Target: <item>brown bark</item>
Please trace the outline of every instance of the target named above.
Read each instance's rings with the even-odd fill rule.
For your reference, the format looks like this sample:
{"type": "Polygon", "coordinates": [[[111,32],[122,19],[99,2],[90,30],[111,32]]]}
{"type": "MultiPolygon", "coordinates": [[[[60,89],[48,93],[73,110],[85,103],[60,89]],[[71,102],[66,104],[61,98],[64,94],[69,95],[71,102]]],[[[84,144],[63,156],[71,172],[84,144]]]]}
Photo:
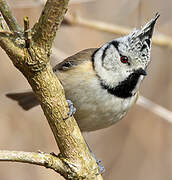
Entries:
{"type": "Polygon", "coordinates": [[[28,18],[24,17],[24,31],[22,31],[16,20],[13,16],[5,0],[0,0],[0,10],[6,21],[11,32],[7,32],[1,28],[0,37],[0,46],[3,48],[10,58],[15,66],[21,71],[28,81],[40,102],[42,108],[51,128],[57,143],[60,150],[60,153],[57,158],[63,162],[65,169],[59,173],[67,179],[102,179],[98,172],[98,168],[94,158],[90,154],[75,120],[73,116],[65,120],[64,120],[67,116],[69,109],[65,97],[63,88],[56,76],[54,74],[50,65],[50,55],[53,41],[66,11],[67,10],[68,0],[47,0],[47,2],[38,21],[30,31],[28,18]]]}

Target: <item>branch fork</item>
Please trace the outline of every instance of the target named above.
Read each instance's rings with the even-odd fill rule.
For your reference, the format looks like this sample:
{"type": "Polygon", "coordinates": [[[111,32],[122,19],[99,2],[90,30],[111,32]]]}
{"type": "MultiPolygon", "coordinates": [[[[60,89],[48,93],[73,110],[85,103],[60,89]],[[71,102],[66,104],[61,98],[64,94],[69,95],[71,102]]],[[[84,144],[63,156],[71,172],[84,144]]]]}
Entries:
{"type": "Polygon", "coordinates": [[[13,152],[5,151],[0,151],[0,161],[11,161],[22,162],[40,165],[54,170],[67,179],[73,179],[77,180],[82,179],[102,179],[102,177],[99,173],[98,167],[95,159],[91,156],[76,122],[73,116],[64,121],[64,117],[67,117],[69,110],[68,104],[65,97],[63,88],[59,81],[53,72],[49,61],[53,42],[57,31],[67,10],[68,0],[47,0],[44,8],[38,22],[30,30],[29,23],[29,19],[24,16],[24,31],[18,23],[5,0],[0,0],[0,10],[8,26],[10,33],[5,33],[1,24],[0,35],[0,45],[10,58],[15,66],[21,71],[28,81],[34,91],[36,96],[39,101],[53,133],[58,146],[60,150],[60,154],[57,157],[50,154],[22,152],[11,151],[13,152]]]}

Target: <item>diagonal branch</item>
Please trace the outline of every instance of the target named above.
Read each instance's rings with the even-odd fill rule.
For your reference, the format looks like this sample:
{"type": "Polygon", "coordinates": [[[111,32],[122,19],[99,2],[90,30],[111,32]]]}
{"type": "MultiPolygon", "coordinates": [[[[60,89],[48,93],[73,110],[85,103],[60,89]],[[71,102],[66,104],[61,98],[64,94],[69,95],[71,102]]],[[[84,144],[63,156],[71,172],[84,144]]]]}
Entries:
{"type": "Polygon", "coordinates": [[[67,22],[66,23],[73,25],[77,25],[82,26],[93,29],[106,32],[111,33],[117,34],[120,35],[124,35],[129,34],[130,30],[131,29],[122,26],[110,24],[100,21],[94,20],[89,20],[82,17],[77,14],[69,14],[63,19],[67,22]]]}
{"type": "Polygon", "coordinates": [[[59,27],[62,21],[63,17],[67,10],[68,0],[47,0],[47,1],[40,17],[38,23],[36,23],[32,30],[33,32],[33,39],[35,43],[39,44],[44,46],[45,44],[49,46],[50,49],[51,47],[56,34],[57,29],[59,29],[59,27]]]}
{"type": "MultiPolygon", "coordinates": [[[[100,31],[117,34],[120,35],[124,35],[128,34],[133,30],[131,29],[123,26],[112,24],[110,24],[103,22],[95,20],[90,20],[83,18],[78,15],[74,14],[76,15],[69,14],[71,15],[67,15],[65,18],[66,23],[68,23],[72,25],[77,25],[86,27],[100,31]]],[[[155,45],[159,46],[166,47],[170,48],[172,51],[172,37],[162,34],[156,34],[152,39],[152,43],[155,45]]]]}
{"type": "Polygon", "coordinates": [[[10,57],[16,56],[16,58],[19,58],[24,57],[23,51],[20,46],[21,46],[22,46],[21,42],[24,43],[24,40],[23,42],[21,41],[20,40],[20,45],[18,43],[16,39],[16,35],[10,32],[3,30],[1,30],[0,33],[0,45],[6,52],[10,57]]]}
{"type": "Polygon", "coordinates": [[[4,0],[0,0],[0,10],[9,28],[12,32],[22,32],[22,28],[21,27],[18,23],[15,17],[13,16],[11,11],[6,1],[4,0]]]}
{"type": "Polygon", "coordinates": [[[150,100],[145,97],[141,96],[140,95],[137,101],[137,104],[154,113],[160,117],[166,120],[171,123],[172,123],[172,111],[171,111],[160,105],[150,100]]]}

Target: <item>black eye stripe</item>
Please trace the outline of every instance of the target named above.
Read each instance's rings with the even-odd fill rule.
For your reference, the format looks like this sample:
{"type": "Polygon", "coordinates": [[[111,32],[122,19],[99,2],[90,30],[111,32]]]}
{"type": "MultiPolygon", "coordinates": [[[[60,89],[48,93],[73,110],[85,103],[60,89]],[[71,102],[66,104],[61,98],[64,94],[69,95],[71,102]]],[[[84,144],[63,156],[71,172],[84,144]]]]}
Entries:
{"type": "Polygon", "coordinates": [[[119,52],[118,45],[119,47],[119,42],[117,41],[112,41],[111,43],[119,52]]]}
{"type": "Polygon", "coordinates": [[[96,50],[95,50],[91,57],[91,59],[93,63],[92,62],[93,66],[93,70],[94,68],[94,62],[95,54],[101,49],[99,48],[96,50]]]}
{"type": "Polygon", "coordinates": [[[113,42],[109,43],[103,51],[102,58],[101,56],[102,62],[102,64],[106,55],[106,52],[111,45],[113,45],[117,50],[118,52],[118,48],[119,42],[115,41],[111,41],[113,42]]]}
{"type": "Polygon", "coordinates": [[[110,45],[109,43],[103,51],[102,58],[101,56],[102,62],[103,62],[106,55],[106,52],[108,48],[109,48],[111,44],[110,45]]]}

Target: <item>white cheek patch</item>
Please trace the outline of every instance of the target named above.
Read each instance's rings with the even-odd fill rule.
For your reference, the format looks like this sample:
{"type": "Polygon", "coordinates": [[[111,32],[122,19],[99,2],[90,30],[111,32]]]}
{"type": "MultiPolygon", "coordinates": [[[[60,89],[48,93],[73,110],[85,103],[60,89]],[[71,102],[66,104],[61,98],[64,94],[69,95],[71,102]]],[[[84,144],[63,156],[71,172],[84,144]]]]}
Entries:
{"type": "Polygon", "coordinates": [[[125,65],[121,64],[120,57],[120,55],[116,48],[115,48],[113,44],[110,44],[108,43],[103,46],[95,53],[94,58],[94,64],[95,70],[97,74],[103,82],[107,85],[111,87],[115,87],[115,86],[119,85],[119,83],[127,78],[131,73],[125,69],[125,65]]]}
{"type": "Polygon", "coordinates": [[[119,69],[119,62],[120,56],[118,52],[115,47],[111,44],[111,45],[108,46],[106,50],[105,54],[102,60],[102,66],[108,70],[111,70],[116,71],[117,69],[118,67],[119,69]]]}

